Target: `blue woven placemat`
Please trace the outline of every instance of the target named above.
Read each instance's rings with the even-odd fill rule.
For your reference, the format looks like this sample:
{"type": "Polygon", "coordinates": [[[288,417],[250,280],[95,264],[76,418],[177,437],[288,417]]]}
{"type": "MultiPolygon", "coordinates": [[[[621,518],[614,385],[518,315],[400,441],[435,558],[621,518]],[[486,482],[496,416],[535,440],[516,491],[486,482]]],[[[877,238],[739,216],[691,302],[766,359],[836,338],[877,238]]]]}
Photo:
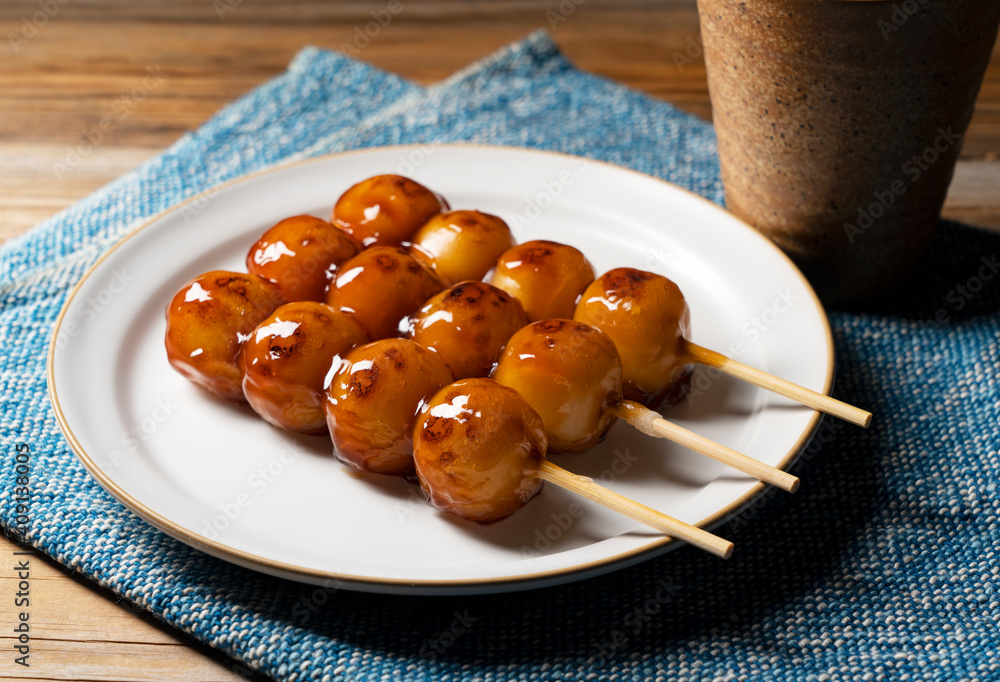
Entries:
{"type": "Polygon", "coordinates": [[[997,473],[1000,469],[1000,349],[1000,237],[945,222],[907,293],[860,310],[832,313],[838,365],[837,396],[875,411],[876,421],[868,432],[828,420],[795,468],[804,485],[797,495],[766,496],[722,531],[739,549],[727,563],[687,547],[630,569],[567,586],[512,595],[453,598],[400,598],[326,590],[264,576],[209,557],[160,534],[119,505],[89,477],[62,438],[46,395],[45,362],[50,329],[70,287],[107,247],[142,220],[210,186],[297,156],[375,145],[463,140],[554,149],[597,158],[660,176],[721,202],[714,138],[710,126],[669,106],[572,67],[544,34],[537,34],[427,90],[336,54],[307,48],[294,60],[287,73],[239,100],[160,156],[0,249],[0,521],[40,550],[251,667],[279,679],[436,680],[738,680],[939,679],[1000,679],[1000,580],[997,473]],[[23,444],[30,448],[30,504],[18,518],[17,463],[23,444]]]}

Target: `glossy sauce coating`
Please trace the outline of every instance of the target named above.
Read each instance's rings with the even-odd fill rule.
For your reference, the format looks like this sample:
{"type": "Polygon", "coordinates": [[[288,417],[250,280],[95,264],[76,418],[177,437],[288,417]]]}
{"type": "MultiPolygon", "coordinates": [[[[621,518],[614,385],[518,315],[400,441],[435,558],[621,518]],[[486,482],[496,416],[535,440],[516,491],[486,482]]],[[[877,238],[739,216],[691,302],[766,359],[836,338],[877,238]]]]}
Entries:
{"type": "Polygon", "coordinates": [[[518,301],[501,290],[480,281],[467,281],[455,285],[435,296],[408,319],[409,338],[439,354],[452,371],[456,379],[488,376],[504,345],[517,330],[528,324],[527,317],[518,301]]]}
{"type": "Polygon", "coordinates": [[[440,390],[422,411],[414,431],[414,459],[421,486],[434,506],[478,523],[491,523],[507,516],[522,506],[541,490],[542,481],[534,476],[546,453],[546,436],[542,419],[518,393],[489,379],[478,378],[458,381],[440,390]]]}
{"type": "Polygon", "coordinates": [[[330,286],[326,301],[338,310],[355,318],[373,340],[400,335],[400,323],[430,298],[446,288],[442,281],[404,249],[397,247],[373,247],[363,251],[354,258],[344,263],[330,286]]]}
{"type": "Polygon", "coordinates": [[[495,264],[500,256],[514,245],[514,239],[508,226],[500,217],[474,210],[459,210],[436,215],[426,222],[413,236],[410,248],[412,253],[426,264],[448,284],[469,280],[481,280],[495,264]]]}
{"type": "Polygon", "coordinates": [[[326,433],[325,388],[335,362],[353,347],[367,343],[369,339],[358,323],[348,316],[323,303],[304,301],[281,306],[255,329],[243,346],[242,358],[244,394],[251,407],[270,424],[295,432],[317,434],[326,433]]]}
{"type": "Polygon", "coordinates": [[[239,355],[242,343],[254,328],[284,302],[276,284],[255,275],[223,271],[211,271],[196,278],[178,291],[167,306],[165,344],[168,360],[173,368],[195,384],[226,400],[244,402],[239,355]]]}
{"type": "Polygon", "coordinates": [[[573,319],[598,327],[610,337],[618,349],[623,364],[624,396],[655,409],[680,399],[683,394],[682,388],[689,373],[689,367],[684,359],[683,339],[690,335],[690,313],[682,293],[675,283],[663,276],[630,268],[617,268],[604,274],[585,290],[573,319]]]}
{"type": "Polygon", "coordinates": [[[550,452],[582,451],[601,441],[616,419],[606,408],[618,404],[622,398],[622,366],[613,343],[603,332],[591,326],[568,320],[546,320],[531,324],[514,334],[508,342],[492,375],[495,380],[518,391],[541,416],[546,428],[550,452]]]}
{"type": "Polygon", "coordinates": [[[340,367],[333,377],[327,392],[326,414],[336,456],[345,463],[364,471],[394,475],[410,475],[414,472],[412,433],[418,410],[440,388],[452,382],[452,374],[438,355],[407,339],[384,339],[354,349],[346,354],[340,367]]]}
{"type": "Polygon", "coordinates": [[[443,198],[417,182],[399,175],[379,175],[365,180],[349,188],[338,200],[333,208],[332,223],[351,235],[365,247],[377,245],[396,246],[407,240],[432,216],[449,208],[447,202],[443,198]]]}
{"type": "Polygon", "coordinates": [[[340,264],[356,255],[360,250],[358,244],[346,233],[321,219],[306,215],[300,215],[283,220],[265,232],[249,251],[246,261],[248,271],[274,281],[279,287],[286,301],[323,301],[329,284],[340,264]]]}
{"type": "Polygon", "coordinates": [[[571,319],[580,295],[596,276],[593,266],[580,251],[570,246],[549,241],[537,240],[515,246],[504,253],[499,259],[489,282],[519,300],[532,322],[557,318],[571,319]]]}

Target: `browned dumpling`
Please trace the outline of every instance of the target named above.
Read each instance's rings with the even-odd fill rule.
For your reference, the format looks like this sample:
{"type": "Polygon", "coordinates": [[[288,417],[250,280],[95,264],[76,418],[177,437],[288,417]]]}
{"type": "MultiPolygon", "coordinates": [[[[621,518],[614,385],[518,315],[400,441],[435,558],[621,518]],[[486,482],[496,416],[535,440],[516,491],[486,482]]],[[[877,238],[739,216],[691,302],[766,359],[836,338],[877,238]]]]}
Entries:
{"type": "Polygon", "coordinates": [[[519,300],[532,322],[556,318],[571,319],[581,292],[594,280],[596,274],[591,264],[580,251],[570,246],[549,241],[536,240],[515,246],[500,256],[489,282],[519,300]]]}
{"type": "Polygon", "coordinates": [[[178,291],[167,306],[165,344],[168,359],[172,367],[195,384],[224,399],[239,402],[244,401],[241,366],[239,360],[242,341],[254,328],[284,302],[277,285],[256,275],[224,271],[211,271],[196,278],[178,291]]]}
{"type": "Polygon", "coordinates": [[[309,215],[300,215],[283,220],[265,232],[249,251],[246,261],[248,271],[276,282],[285,301],[323,301],[330,281],[334,276],[340,264],[356,255],[360,250],[358,244],[348,234],[325,221],[309,215]]]}
{"type": "Polygon", "coordinates": [[[546,320],[531,324],[514,334],[508,342],[493,373],[493,377],[497,382],[517,390],[540,415],[546,427],[549,452],[584,451],[603,439],[616,418],[607,410],[622,400],[622,368],[615,346],[605,334],[594,327],[569,320],[546,320]]]}
{"type": "Polygon", "coordinates": [[[541,490],[542,482],[535,475],[546,453],[546,436],[542,419],[518,393],[489,379],[475,378],[456,382],[437,392],[422,411],[414,431],[414,460],[422,488],[435,506],[472,521],[488,523],[504,518],[522,506],[541,490]]]}
{"type": "Polygon", "coordinates": [[[480,281],[467,281],[455,285],[435,296],[410,317],[408,325],[408,336],[419,344],[438,353],[447,364],[457,379],[488,376],[504,345],[515,332],[528,323],[527,317],[518,301],[499,289],[480,281]]]}
{"type": "Polygon", "coordinates": [[[325,387],[334,364],[353,347],[368,343],[368,337],[358,323],[348,316],[323,303],[304,301],[283,305],[253,330],[244,345],[242,357],[244,395],[253,409],[269,423],[291,431],[310,434],[321,434],[327,431],[325,408],[325,387]]]}
{"type": "Polygon", "coordinates": [[[449,208],[443,198],[417,182],[399,175],[379,175],[365,180],[349,188],[336,202],[332,215],[332,223],[351,235],[365,247],[374,246],[396,246],[409,239],[430,217],[449,208]]]}
{"type": "Polygon", "coordinates": [[[413,235],[410,250],[416,257],[424,262],[440,277],[449,284],[470,280],[481,280],[495,264],[500,256],[514,245],[514,239],[508,226],[500,217],[473,210],[459,210],[435,215],[413,235]]]}
{"type": "Polygon", "coordinates": [[[412,432],[419,408],[438,390],[453,380],[451,372],[438,355],[407,339],[383,339],[354,349],[346,354],[340,368],[333,377],[328,388],[326,407],[327,422],[333,441],[335,454],[343,462],[364,471],[394,475],[411,475],[414,471],[412,448],[412,432]]]}
{"type": "Polygon", "coordinates": [[[690,313],[682,293],[675,283],[663,276],[630,268],[617,268],[601,276],[586,289],[575,312],[574,319],[595,326],[607,334],[615,344],[623,361],[624,396],[654,410],[681,399],[689,369],[683,347],[684,338],[690,335],[690,313]]]}
{"type": "Polygon", "coordinates": [[[363,251],[342,265],[338,274],[331,284],[326,301],[336,309],[353,317],[373,340],[396,336],[406,331],[399,324],[431,297],[446,288],[440,279],[403,249],[396,247],[373,247],[363,251]]]}

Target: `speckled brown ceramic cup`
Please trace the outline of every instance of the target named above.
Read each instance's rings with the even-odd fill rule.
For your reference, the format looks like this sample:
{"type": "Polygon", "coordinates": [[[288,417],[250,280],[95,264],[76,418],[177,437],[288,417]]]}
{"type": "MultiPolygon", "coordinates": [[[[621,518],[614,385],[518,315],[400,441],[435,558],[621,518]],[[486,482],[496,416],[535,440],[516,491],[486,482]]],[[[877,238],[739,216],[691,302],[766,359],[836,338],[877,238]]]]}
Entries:
{"type": "Polygon", "coordinates": [[[862,300],[900,282],[927,244],[936,225],[1000,23],[1000,0],[698,0],[713,112],[728,208],[772,239],[795,260],[827,303],[862,300]]]}

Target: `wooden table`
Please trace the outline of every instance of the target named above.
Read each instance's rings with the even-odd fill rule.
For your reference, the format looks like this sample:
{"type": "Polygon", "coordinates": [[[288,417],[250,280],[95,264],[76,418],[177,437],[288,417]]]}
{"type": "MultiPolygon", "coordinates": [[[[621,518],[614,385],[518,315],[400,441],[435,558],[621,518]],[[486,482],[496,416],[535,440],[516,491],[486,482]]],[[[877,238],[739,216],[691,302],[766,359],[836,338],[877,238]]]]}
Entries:
{"type": "MultiPolygon", "coordinates": [[[[300,47],[311,44],[334,49],[353,42],[355,30],[387,2],[321,2],[317,0],[179,0],[161,5],[153,0],[50,0],[0,4],[0,51],[0,241],[20,233],[161,151],[185,132],[196,128],[220,107],[282,71],[300,47]],[[83,138],[83,133],[117,110],[115,102],[140,82],[149,66],[170,74],[131,110],[74,169],[59,180],[54,169],[83,138]],[[12,42],[10,33],[28,38],[12,42]]],[[[549,28],[564,51],[580,67],[619,80],[703,117],[710,116],[703,61],[698,46],[698,23],[693,1],[561,0],[576,10],[552,26],[549,17],[559,15],[559,1],[403,0],[404,9],[360,53],[359,58],[422,83],[431,83],[537,28],[549,28]]],[[[0,678],[62,680],[235,680],[247,674],[192,640],[114,603],[114,597],[34,554],[31,559],[33,644],[30,669],[3,662],[0,678]]],[[[1000,52],[994,54],[945,209],[946,216],[1000,230],[1000,52]]],[[[2,649],[11,652],[16,579],[11,571],[1,572],[0,620],[2,649]]],[[[17,547],[0,540],[8,564],[17,547]]]]}

